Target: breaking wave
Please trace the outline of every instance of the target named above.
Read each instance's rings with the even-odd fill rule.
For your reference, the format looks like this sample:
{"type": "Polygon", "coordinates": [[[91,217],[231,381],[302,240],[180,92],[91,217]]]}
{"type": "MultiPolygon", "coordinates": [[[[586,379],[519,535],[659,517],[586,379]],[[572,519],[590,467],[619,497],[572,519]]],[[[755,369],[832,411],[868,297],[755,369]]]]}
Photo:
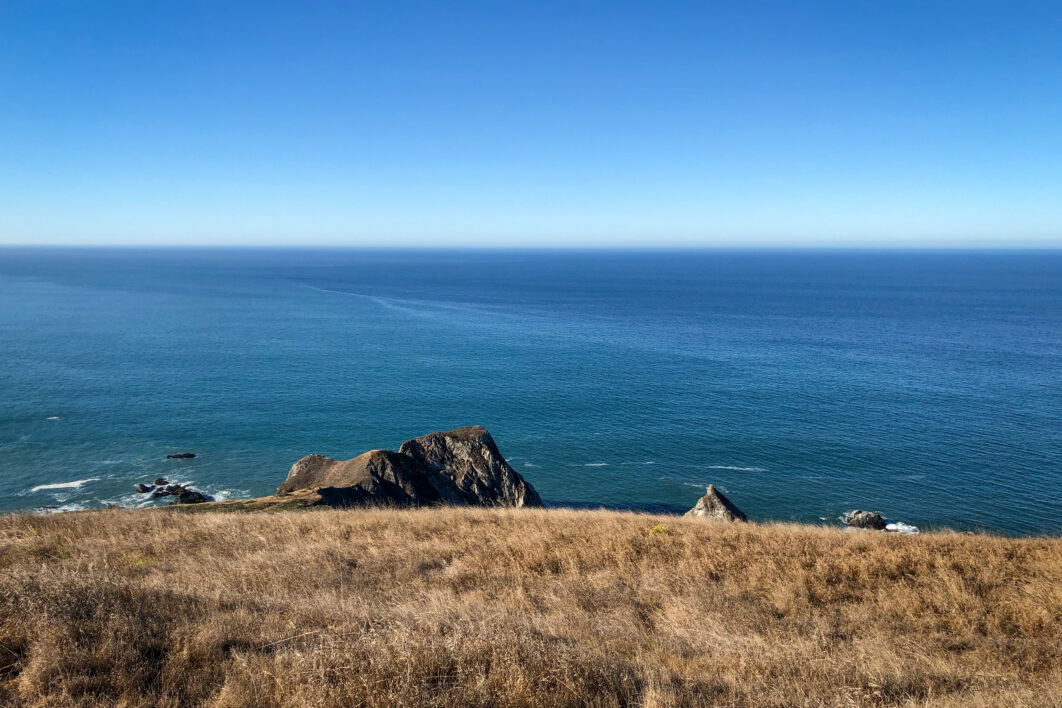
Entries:
{"type": "Polygon", "coordinates": [[[80,504],[64,504],[59,506],[46,506],[38,507],[34,510],[39,513],[48,514],[76,511],[82,511],[88,508],[84,505],[80,504]]]}
{"type": "Polygon", "coordinates": [[[90,482],[99,481],[99,478],[89,478],[87,479],[61,483],[56,483],[40,485],[34,487],[29,490],[32,493],[45,490],[60,489],[72,489],[79,488],[83,485],[90,482]]]}
{"type": "Polygon", "coordinates": [[[766,468],[756,467],[747,467],[724,465],[711,465],[706,467],[709,469],[723,470],[736,471],[741,471],[758,472],[767,471],[766,468]]]}

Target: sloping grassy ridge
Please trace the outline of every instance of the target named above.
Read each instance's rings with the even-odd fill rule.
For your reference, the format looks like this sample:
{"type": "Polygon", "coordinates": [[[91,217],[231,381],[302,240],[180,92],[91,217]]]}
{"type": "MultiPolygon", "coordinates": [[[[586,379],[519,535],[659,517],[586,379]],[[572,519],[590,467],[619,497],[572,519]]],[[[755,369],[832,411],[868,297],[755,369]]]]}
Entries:
{"type": "Polygon", "coordinates": [[[604,511],[429,509],[347,511],[174,514],[156,510],[0,516],[0,701],[10,705],[241,706],[475,705],[1002,706],[1062,704],[1062,540],[931,534],[914,537],[793,526],[733,524],[604,511]]]}

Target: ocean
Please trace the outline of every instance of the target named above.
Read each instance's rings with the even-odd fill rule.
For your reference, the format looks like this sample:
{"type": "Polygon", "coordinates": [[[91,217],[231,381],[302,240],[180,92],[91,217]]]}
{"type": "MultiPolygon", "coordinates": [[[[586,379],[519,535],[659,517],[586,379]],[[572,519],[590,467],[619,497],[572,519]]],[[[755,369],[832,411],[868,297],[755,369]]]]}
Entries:
{"type": "Polygon", "coordinates": [[[712,482],[753,519],[834,524],[850,508],[870,509],[925,529],[945,527],[1023,534],[1062,534],[1062,252],[336,250],[3,248],[0,259],[0,511],[76,509],[148,503],[132,487],[161,475],[226,499],[273,492],[295,460],[312,451],[343,459],[429,432],[473,424],[486,425],[514,468],[536,487],[548,505],[685,512],[712,482]],[[167,453],[196,452],[194,460],[169,460],[167,453]]]}

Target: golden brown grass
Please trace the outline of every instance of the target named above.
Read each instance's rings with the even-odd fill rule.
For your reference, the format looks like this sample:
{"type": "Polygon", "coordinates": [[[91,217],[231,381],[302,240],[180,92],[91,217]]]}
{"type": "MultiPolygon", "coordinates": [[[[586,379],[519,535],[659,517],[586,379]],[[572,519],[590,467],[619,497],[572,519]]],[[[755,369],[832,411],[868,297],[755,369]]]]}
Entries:
{"type": "Polygon", "coordinates": [[[41,517],[19,515],[0,518],[0,700],[14,705],[183,705],[242,706],[472,705],[979,706],[1059,705],[1062,698],[1062,540],[953,535],[911,537],[788,526],[735,525],[613,512],[448,510],[173,514],[163,511],[102,511],[41,517]]]}

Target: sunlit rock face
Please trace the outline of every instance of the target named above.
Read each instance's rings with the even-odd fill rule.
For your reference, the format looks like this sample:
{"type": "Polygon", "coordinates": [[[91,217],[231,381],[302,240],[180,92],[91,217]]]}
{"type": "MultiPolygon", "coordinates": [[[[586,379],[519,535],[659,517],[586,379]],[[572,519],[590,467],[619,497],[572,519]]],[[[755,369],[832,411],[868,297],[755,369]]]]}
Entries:
{"type": "Polygon", "coordinates": [[[728,521],[732,522],[739,521],[743,522],[747,521],[745,514],[739,509],[724,495],[713,486],[709,485],[705,495],[699,499],[695,506],[684,515],[691,518],[702,517],[728,521]]]}

